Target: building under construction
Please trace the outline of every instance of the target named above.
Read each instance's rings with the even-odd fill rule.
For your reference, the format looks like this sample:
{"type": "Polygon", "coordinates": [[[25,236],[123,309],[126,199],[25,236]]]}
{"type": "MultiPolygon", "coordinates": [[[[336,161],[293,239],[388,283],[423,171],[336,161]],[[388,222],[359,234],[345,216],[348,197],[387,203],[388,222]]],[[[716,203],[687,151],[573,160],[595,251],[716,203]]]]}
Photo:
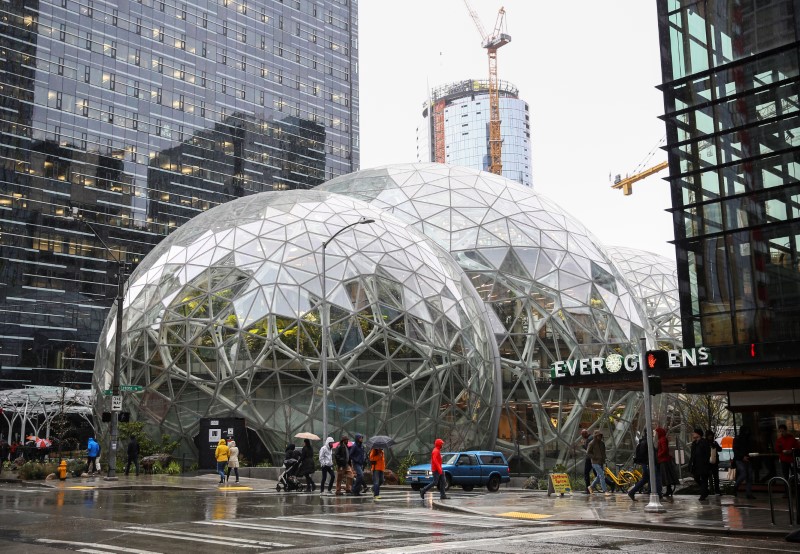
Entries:
{"type": "MultiPolygon", "coordinates": [[[[491,163],[490,142],[490,104],[488,80],[465,80],[438,87],[431,91],[430,98],[423,105],[422,116],[423,120],[417,128],[417,162],[437,162],[489,171],[491,163]]],[[[502,144],[502,176],[532,187],[531,168],[530,116],[528,104],[518,96],[518,88],[506,81],[499,81],[498,86],[502,144]]]]}

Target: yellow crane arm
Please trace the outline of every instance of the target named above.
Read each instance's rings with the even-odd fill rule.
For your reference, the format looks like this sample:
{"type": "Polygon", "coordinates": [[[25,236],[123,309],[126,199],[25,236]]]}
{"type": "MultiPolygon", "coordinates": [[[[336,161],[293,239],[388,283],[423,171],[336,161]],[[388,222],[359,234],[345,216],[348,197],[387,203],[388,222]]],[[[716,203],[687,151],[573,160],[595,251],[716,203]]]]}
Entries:
{"type": "Polygon", "coordinates": [[[632,194],[632,184],[636,182],[652,175],[668,167],[668,162],[664,161],[641,172],[616,181],[611,186],[612,189],[622,189],[624,195],[628,195],[632,194]]]}

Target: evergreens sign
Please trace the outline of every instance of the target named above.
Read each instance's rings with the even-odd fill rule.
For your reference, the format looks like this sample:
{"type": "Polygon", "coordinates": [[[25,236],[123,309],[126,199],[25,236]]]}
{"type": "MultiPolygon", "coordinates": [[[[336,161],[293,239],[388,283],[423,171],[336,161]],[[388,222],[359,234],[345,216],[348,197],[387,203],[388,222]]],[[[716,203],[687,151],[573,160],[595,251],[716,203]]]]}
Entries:
{"type": "MultiPolygon", "coordinates": [[[[629,354],[625,356],[618,354],[611,354],[605,358],[597,357],[557,361],[551,368],[551,378],[555,379],[582,376],[592,376],[614,374],[622,371],[631,372],[640,371],[640,354],[629,354]]],[[[667,351],[668,368],[677,368],[710,365],[711,360],[709,347],[696,348],[667,351]]]]}

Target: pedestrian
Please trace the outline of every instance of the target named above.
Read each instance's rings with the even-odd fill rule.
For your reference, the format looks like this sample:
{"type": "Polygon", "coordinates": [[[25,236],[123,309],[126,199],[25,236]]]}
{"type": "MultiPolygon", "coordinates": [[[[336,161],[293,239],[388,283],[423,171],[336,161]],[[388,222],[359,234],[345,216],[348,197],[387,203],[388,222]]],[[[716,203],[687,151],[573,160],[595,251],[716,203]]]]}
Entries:
{"type": "Polygon", "coordinates": [[[332,446],[334,441],[332,437],[327,437],[322,447],[320,448],[318,456],[322,473],[322,474],[320,495],[325,492],[325,487],[326,479],[329,475],[330,479],[328,489],[328,494],[331,494],[335,479],[335,476],[333,468],[333,451],[332,446]]]}
{"type": "Polygon", "coordinates": [[[720,496],[722,495],[719,476],[719,455],[723,449],[716,440],[713,431],[709,429],[706,433],[705,437],[709,445],[710,452],[709,463],[709,482],[708,487],[710,493],[720,496]]]}
{"type": "Polygon", "coordinates": [[[791,475],[794,458],[793,451],[795,449],[800,448],[800,442],[789,432],[786,424],[780,424],[778,429],[779,433],[776,443],[775,451],[779,454],[779,459],[783,476],[788,482],[791,475]]]}
{"type": "Polygon", "coordinates": [[[97,461],[96,463],[97,458],[100,454],[101,448],[99,444],[95,440],[93,437],[89,437],[87,445],[87,466],[86,473],[93,475],[98,471],[97,461]]]}
{"type": "Polygon", "coordinates": [[[739,432],[734,438],[733,445],[733,457],[736,467],[736,479],[734,485],[733,496],[737,497],[738,488],[741,482],[745,481],[746,498],[751,499],[756,498],[752,493],[753,471],[749,454],[752,452],[752,444],[749,429],[746,425],[741,425],[739,432]]]}
{"type": "Polygon", "coordinates": [[[364,437],[360,434],[356,434],[354,442],[350,447],[349,454],[350,464],[355,474],[354,480],[350,494],[356,496],[360,496],[364,485],[363,470],[367,462],[363,442],[364,437]]]}
{"type": "Polygon", "coordinates": [[[336,495],[341,496],[350,489],[352,478],[352,474],[350,469],[349,450],[348,444],[349,438],[344,434],[340,439],[335,451],[334,456],[336,464],[337,472],[336,495]]]}
{"type": "Polygon", "coordinates": [[[236,444],[235,440],[229,440],[228,443],[229,452],[226,482],[230,480],[231,470],[233,470],[235,477],[235,483],[239,483],[239,471],[238,473],[239,465],[239,450],[236,444]]]}
{"type": "MultiPolygon", "coordinates": [[[[592,462],[588,455],[585,455],[584,460],[584,470],[585,491],[588,495],[588,491],[591,480],[592,462]]],[[[581,429],[580,438],[581,447],[585,454],[593,437],[591,436],[587,429],[581,429]]]]}
{"type": "MultiPolygon", "coordinates": [[[[627,493],[632,501],[636,501],[635,494],[643,488],[646,484],[650,482],[650,469],[648,443],[649,443],[647,433],[644,433],[639,442],[635,450],[634,463],[640,464],[642,473],[642,477],[637,482],[627,493]]],[[[661,482],[660,473],[657,467],[655,468],[656,480],[656,486],[654,490],[651,485],[651,491],[656,491],[660,499],[662,497],[661,488],[661,482]]]]}
{"type": "Polygon", "coordinates": [[[679,477],[669,449],[669,444],[666,430],[661,427],[656,428],[657,446],[657,451],[656,460],[660,478],[661,485],[665,487],[663,496],[671,499],[675,489],[679,482],[679,477]]]}
{"type": "Polygon", "coordinates": [[[298,475],[306,478],[306,489],[310,492],[315,492],[316,486],[311,476],[316,471],[315,467],[312,447],[309,439],[304,439],[304,446],[302,447],[298,475]]]}
{"type": "Polygon", "coordinates": [[[440,494],[440,499],[446,499],[448,498],[445,493],[445,480],[443,475],[441,449],[444,443],[442,439],[437,438],[434,443],[434,447],[431,454],[431,463],[432,481],[420,490],[420,496],[424,502],[426,492],[434,487],[438,487],[440,494]]]}
{"type": "Polygon", "coordinates": [[[139,472],[139,459],[140,448],[135,436],[131,436],[127,448],[127,461],[124,473],[128,476],[132,463],[135,468],[135,475],[138,476],[139,472]]]}
{"type": "Polygon", "coordinates": [[[217,464],[217,473],[219,474],[220,478],[219,484],[225,484],[225,471],[229,456],[229,449],[225,439],[221,438],[218,443],[218,445],[215,450],[215,457],[217,464]]]}
{"type": "Polygon", "coordinates": [[[385,454],[382,448],[372,448],[369,454],[369,458],[373,481],[373,487],[372,487],[374,499],[379,501],[380,497],[380,487],[383,481],[385,466],[385,454]]]}
{"type": "Polygon", "coordinates": [[[605,496],[609,496],[613,493],[607,490],[603,468],[606,460],[606,448],[603,439],[603,435],[601,431],[595,429],[593,438],[587,448],[587,453],[591,460],[593,469],[596,475],[593,481],[587,489],[588,494],[592,494],[595,486],[599,482],[602,490],[605,496]]]}
{"type": "Polygon", "coordinates": [[[703,429],[695,428],[692,434],[692,442],[690,452],[689,470],[700,487],[700,501],[706,500],[708,495],[708,484],[710,465],[710,446],[708,442],[704,437],[703,429]]]}

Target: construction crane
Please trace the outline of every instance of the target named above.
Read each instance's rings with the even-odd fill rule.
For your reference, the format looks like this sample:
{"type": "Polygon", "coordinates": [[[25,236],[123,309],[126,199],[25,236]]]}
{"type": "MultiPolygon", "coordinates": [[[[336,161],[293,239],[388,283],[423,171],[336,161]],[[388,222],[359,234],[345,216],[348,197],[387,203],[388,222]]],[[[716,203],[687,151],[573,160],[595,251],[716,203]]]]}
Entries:
{"type": "Polygon", "coordinates": [[[658,172],[668,167],[668,162],[664,161],[654,166],[634,174],[623,179],[618,174],[611,186],[614,189],[622,189],[624,195],[632,195],[632,184],[658,172]]]}
{"type": "Polygon", "coordinates": [[[666,143],[666,137],[662,137],[660,140],[637,166],[634,170],[632,175],[627,176],[623,178],[619,175],[616,176],[611,187],[613,189],[622,190],[624,195],[631,195],[633,183],[644,179],[668,167],[668,162],[662,162],[652,166],[648,167],[656,153],[666,143]]]}
{"type": "Polygon", "coordinates": [[[494,29],[491,35],[487,35],[477,14],[468,1],[463,1],[468,10],[482,39],[482,47],[487,49],[489,64],[489,93],[490,109],[489,142],[490,162],[489,171],[502,176],[502,146],[501,125],[499,103],[499,85],[497,73],[497,50],[511,41],[511,36],[503,31],[505,20],[505,11],[503,7],[499,9],[494,29]]]}

